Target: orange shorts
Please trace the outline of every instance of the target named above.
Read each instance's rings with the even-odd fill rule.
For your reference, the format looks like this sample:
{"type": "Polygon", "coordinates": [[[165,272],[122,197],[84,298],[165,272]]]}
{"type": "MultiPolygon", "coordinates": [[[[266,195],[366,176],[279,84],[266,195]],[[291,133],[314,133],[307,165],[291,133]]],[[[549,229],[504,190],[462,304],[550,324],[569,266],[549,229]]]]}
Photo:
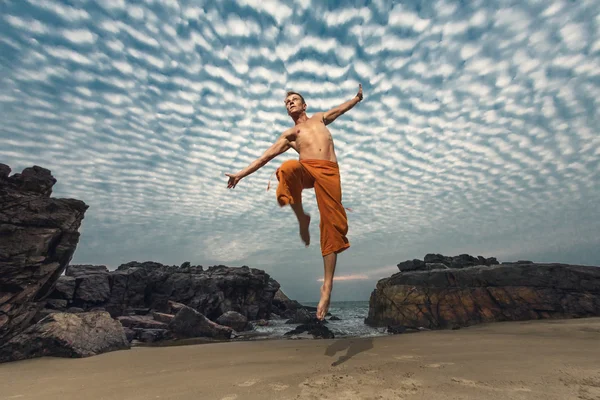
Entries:
{"type": "Polygon", "coordinates": [[[277,169],[276,174],[279,183],[276,193],[277,201],[281,207],[301,200],[301,193],[303,189],[314,188],[320,216],[320,239],[322,256],[333,253],[339,253],[351,247],[347,238],[348,226],[347,215],[341,201],[342,195],[339,168],[337,163],[326,160],[309,159],[309,160],[287,160],[277,169]]]}

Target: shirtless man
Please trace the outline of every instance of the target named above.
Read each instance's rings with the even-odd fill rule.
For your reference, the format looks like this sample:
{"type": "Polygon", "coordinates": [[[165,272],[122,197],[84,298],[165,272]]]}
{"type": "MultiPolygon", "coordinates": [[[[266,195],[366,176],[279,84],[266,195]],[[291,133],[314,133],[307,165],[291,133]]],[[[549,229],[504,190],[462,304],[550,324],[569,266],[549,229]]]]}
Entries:
{"type": "Polygon", "coordinates": [[[260,157],[238,173],[225,175],[229,177],[228,188],[235,188],[239,181],[265,165],[272,159],[292,148],[299,154],[299,159],[285,161],[276,172],[279,183],[277,190],[277,200],[280,206],[290,205],[298,220],[301,238],[307,247],[310,243],[309,226],[311,217],[302,210],[301,190],[314,187],[321,219],[320,229],[321,237],[321,250],[324,262],[324,282],[321,288],[321,297],[317,309],[317,319],[323,320],[328,311],[333,283],[333,278],[337,261],[337,254],[351,247],[346,237],[348,229],[346,213],[341,201],[341,187],[339,171],[332,136],[327,126],[362,100],[362,85],[359,85],[358,94],[352,99],[326,112],[319,112],[308,118],[306,112],[307,106],[302,96],[295,92],[288,92],[284,102],[288,113],[296,125],[285,131],[271,147],[260,157]]]}

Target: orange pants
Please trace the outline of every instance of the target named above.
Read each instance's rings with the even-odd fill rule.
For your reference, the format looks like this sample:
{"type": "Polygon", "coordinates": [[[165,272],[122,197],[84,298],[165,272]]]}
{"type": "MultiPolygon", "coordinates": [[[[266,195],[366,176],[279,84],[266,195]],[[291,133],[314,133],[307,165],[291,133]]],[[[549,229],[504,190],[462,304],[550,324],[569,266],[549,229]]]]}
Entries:
{"type": "Polygon", "coordinates": [[[277,169],[276,174],[279,183],[276,193],[278,203],[281,207],[301,201],[301,193],[303,189],[314,188],[320,216],[320,239],[322,256],[333,253],[339,253],[351,247],[347,238],[348,226],[347,216],[341,201],[342,195],[339,168],[337,163],[325,160],[287,160],[277,169]]]}

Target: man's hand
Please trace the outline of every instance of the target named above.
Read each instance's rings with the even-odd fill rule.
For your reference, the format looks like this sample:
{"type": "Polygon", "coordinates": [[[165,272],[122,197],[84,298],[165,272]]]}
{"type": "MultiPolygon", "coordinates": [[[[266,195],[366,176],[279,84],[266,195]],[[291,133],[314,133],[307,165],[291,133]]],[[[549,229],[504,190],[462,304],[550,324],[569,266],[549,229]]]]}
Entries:
{"type": "Polygon", "coordinates": [[[229,177],[228,186],[226,187],[231,188],[235,188],[235,187],[237,184],[242,178],[237,174],[224,174],[229,177]]]}
{"type": "Polygon", "coordinates": [[[362,84],[359,84],[359,90],[357,95],[355,96],[360,100],[358,101],[362,101],[363,97],[362,88],[362,84]]]}

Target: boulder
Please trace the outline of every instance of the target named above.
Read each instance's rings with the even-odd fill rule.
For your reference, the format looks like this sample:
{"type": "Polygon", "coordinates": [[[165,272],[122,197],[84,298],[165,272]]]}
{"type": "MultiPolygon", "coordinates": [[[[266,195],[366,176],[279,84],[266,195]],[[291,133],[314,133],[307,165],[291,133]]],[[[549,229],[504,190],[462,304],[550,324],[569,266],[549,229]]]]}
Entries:
{"type": "Polygon", "coordinates": [[[369,313],[364,323],[376,327],[400,325],[433,329],[450,329],[485,322],[600,316],[600,267],[559,264],[512,263],[424,271],[401,272],[379,281],[370,298],[369,313]]]}
{"type": "Polygon", "coordinates": [[[220,316],[216,321],[218,324],[229,327],[233,329],[238,332],[245,331],[248,325],[248,319],[241,314],[234,311],[228,311],[220,316]]]}
{"type": "Polygon", "coordinates": [[[51,199],[52,187],[57,181],[47,169],[37,166],[24,169],[22,173],[9,176],[10,168],[0,163],[0,342],[5,342],[29,326],[37,313],[44,307],[46,298],[53,291],[57,281],[70,261],[78,243],[80,235],[78,231],[88,206],[84,202],[73,199],[51,199]]]}
{"type": "Polygon", "coordinates": [[[487,266],[500,264],[495,257],[486,258],[481,256],[474,257],[467,254],[463,254],[456,256],[444,256],[440,254],[434,254],[430,253],[425,256],[423,260],[414,259],[405,261],[398,264],[397,266],[401,272],[419,271],[437,269],[457,269],[479,265],[485,265],[487,266]]]}
{"type": "Polygon", "coordinates": [[[135,338],[141,342],[146,343],[153,343],[163,341],[171,338],[171,335],[168,329],[147,329],[135,328],[134,330],[135,334],[135,338]]]}
{"type": "Polygon", "coordinates": [[[154,320],[167,324],[168,324],[173,320],[174,316],[175,315],[169,314],[156,312],[152,312],[152,316],[154,320]]]}
{"type": "Polygon", "coordinates": [[[183,307],[176,315],[169,325],[169,329],[176,335],[182,338],[205,337],[220,339],[230,339],[232,334],[232,329],[215,323],[199,312],[189,307],[183,307]]]}
{"type": "Polygon", "coordinates": [[[50,297],[58,299],[63,299],[68,301],[72,301],[75,292],[76,284],[76,279],[73,277],[64,275],[59,277],[57,281],[53,292],[50,297]]]}
{"type": "Polygon", "coordinates": [[[168,329],[168,324],[154,320],[151,316],[145,316],[136,315],[132,316],[120,316],[116,319],[125,327],[133,329],[137,328],[148,329],[168,329]]]}
{"type": "Polygon", "coordinates": [[[304,324],[300,325],[293,330],[285,333],[284,336],[292,336],[299,335],[305,332],[314,337],[312,338],[332,339],[335,337],[333,332],[321,323],[319,322],[310,322],[312,323],[304,324]]]}
{"type": "Polygon", "coordinates": [[[80,314],[58,313],[50,314],[36,324],[29,327],[21,333],[13,337],[4,345],[0,349],[0,362],[5,362],[47,356],[74,358],[87,357],[112,351],[130,348],[126,335],[120,323],[111,318],[107,312],[89,312],[80,314]]]}

